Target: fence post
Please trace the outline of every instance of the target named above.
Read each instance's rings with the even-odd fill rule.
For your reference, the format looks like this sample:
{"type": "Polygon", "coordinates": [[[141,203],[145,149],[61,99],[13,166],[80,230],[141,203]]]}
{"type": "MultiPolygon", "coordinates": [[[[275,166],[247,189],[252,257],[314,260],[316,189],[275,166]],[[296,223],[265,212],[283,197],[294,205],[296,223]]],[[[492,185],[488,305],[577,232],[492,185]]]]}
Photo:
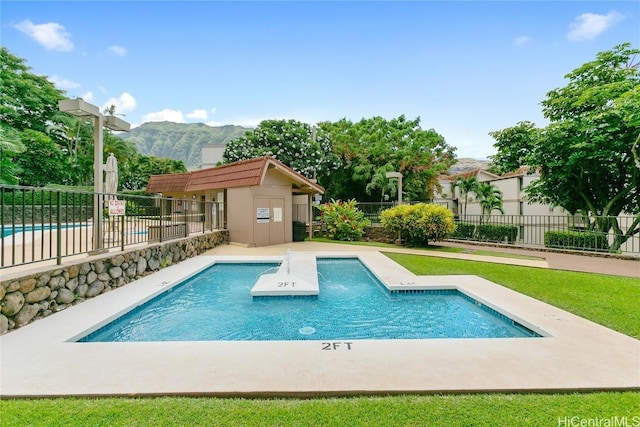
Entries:
{"type": "Polygon", "coordinates": [[[61,209],[62,195],[61,191],[57,191],[57,202],[56,217],[57,215],[56,222],[57,235],[56,244],[56,259],[57,265],[61,265],[62,261],[62,254],[61,256],[62,248],[62,244],[61,239],[62,241],[61,214],[61,209]]]}
{"type": "Polygon", "coordinates": [[[184,217],[185,235],[182,237],[187,237],[189,233],[188,226],[189,228],[188,219],[189,221],[189,216],[188,212],[191,207],[191,204],[185,201],[183,204],[184,208],[183,209],[184,217]],[[186,207],[188,206],[189,208],[186,207]]]}
{"type": "Polygon", "coordinates": [[[125,247],[125,215],[122,215],[121,218],[121,237],[120,235],[121,243],[121,251],[123,251],[124,253],[125,247]]]}

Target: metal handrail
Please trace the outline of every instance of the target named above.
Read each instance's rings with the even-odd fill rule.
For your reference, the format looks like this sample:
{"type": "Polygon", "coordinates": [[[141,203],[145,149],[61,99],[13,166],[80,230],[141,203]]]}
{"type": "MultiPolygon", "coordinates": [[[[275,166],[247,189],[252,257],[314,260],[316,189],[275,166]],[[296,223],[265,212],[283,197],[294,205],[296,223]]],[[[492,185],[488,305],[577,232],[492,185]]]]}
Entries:
{"type": "Polygon", "coordinates": [[[59,266],[65,257],[93,252],[98,248],[105,250],[116,248],[123,250],[128,246],[157,242],[186,236],[193,233],[225,228],[225,205],[219,203],[118,193],[115,197],[125,208],[124,215],[115,216],[109,213],[108,201],[114,199],[114,195],[100,194],[87,191],[0,185],[0,219],[3,234],[0,243],[0,269],[54,259],[59,266]],[[99,219],[102,223],[102,245],[93,242],[93,207],[94,197],[98,198],[103,214],[99,219]]]}

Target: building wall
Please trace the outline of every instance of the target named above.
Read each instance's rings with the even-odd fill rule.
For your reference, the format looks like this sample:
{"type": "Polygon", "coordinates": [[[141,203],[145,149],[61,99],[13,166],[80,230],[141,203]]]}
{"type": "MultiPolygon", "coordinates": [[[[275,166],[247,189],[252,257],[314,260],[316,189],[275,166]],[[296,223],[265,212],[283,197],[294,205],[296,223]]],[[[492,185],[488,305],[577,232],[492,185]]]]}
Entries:
{"type": "Polygon", "coordinates": [[[230,242],[250,246],[260,246],[270,241],[286,243],[292,241],[292,195],[291,190],[292,180],[274,170],[268,170],[262,186],[234,188],[227,190],[227,224],[230,242]],[[266,204],[258,207],[270,208],[270,228],[262,226],[257,221],[256,206],[253,202],[257,199],[263,201],[283,199],[282,218],[282,235],[273,235],[269,237],[269,233],[281,233],[277,230],[280,224],[273,224],[273,212],[270,206],[266,204]]]}
{"type": "MultiPolygon", "coordinates": [[[[537,203],[529,204],[526,197],[525,188],[538,178],[536,175],[530,175],[516,176],[505,178],[493,178],[481,172],[478,176],[478,180],[482,182],[490,182],[503,192],[503,207],[505,215],[566,215],[569,213],[559,207],[553,208],[548,205],[537,203]]],[[[434,202],[444,204],[457,215],[462,212],[464,201],[458,188],[452,191],[452,181],[440,181],[443,190],[435,195],[434,202]]],[[[482,215],[480,204],[475,200],[475,195],[471,193],[468,200],[466,210],[468,215],[482,215]]],[[[496,210],[493,214],[499,214],[496,210]]]]}
{"type": "Polygon", "coordinates": [[[245,244],[249,245],[252,241],[253,231],[253,224],[255,220],[255,214],[253,211],[253,194],[250,187],[243,187],[239,188],[232,188],[227,190],[227,227],[229,231],[229,236],[230,242],[235,243],[245,244]]]}
{"type": "Polygon", "coordinates": [[[223,158],[224,151],[226,147],[226,144],[203,144],[201,153],[202,155],[202,164],[201,169],[203,169],[216,166],[219,162],[222,162],[223,158]]]}

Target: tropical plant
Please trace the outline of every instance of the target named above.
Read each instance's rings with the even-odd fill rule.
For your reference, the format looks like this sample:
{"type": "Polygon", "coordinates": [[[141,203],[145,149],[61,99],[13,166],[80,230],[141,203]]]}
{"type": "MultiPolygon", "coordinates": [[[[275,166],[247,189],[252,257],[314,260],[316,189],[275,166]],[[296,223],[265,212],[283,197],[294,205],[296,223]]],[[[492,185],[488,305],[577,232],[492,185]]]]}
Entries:
{"type": "Polygon", "coordinates": [[[617,251],[624,242],[640,232],[640,169],[635,165],[633,147],[640,131],[640,64],[634,61],[640,50],[632,48],[628,42],[607,51],[598,53],[595,60],[585,64],[566,75],[567,86],[550,91],[542,103],[543,113],[550,123],[544,129],[536,130],[526,123],[491,134],[497,141],[498,155],[493,158],[494,166],[503,171],[513,170],[517,167],[525,165],[540,173],[540,177],[525,189],[529,201],[562,207],[572,214],[583,212],[593,219],[589,227],[595,232],[607,233],[612,230],[614,237],[610,251],[617,251]],[[625,230],[621,229],[616,217],[624,213],[634,215],[634,222],[625,230]]]}
{"type": "Polygon", "coordinates": [[[479,182],[475,189],[473,190],[482,212],[481,223],[495,210],[499,211],[500,213],[504,214],[503,203],[503,196],[502,191],[497,188],[494,184],[487,182],[479,182]]]}
{"type": "Polygon", "coordinates": [[[443,206],[433,204],[420,203],[412,205],[400,205],[384,210],[381,214],[381,222],[384,228],[393,233],[399,233],[401,237],[408,246],[427,246],[430,241],[434,241],[443,240],[450,236],[455,230],[455,226],[453,214],[450,210],[443,206]]]}
{"type": "Polygon", "coordinates": [[[337,200],[332,200],[320,206],[322,220],[326,226],[329,236],[336,240],[347,241],[359,240],[363,234],[364,228],[370,224],[369,220],[365,218],[364,213],[357,208],[357,203],[354,198],[347,201],[337,200]]]}
{"type": "Polygon", "coordinates": [[[469,177],[459,177],[453,182],[451,186],[454,193],[456,188],[459,189],[460,194],[463,199],[462,219],[466,218],[467,211],[467,207],[469,200],[469,194],[476,191],[479,184],[478,179],[474,176],[469,177]]]}

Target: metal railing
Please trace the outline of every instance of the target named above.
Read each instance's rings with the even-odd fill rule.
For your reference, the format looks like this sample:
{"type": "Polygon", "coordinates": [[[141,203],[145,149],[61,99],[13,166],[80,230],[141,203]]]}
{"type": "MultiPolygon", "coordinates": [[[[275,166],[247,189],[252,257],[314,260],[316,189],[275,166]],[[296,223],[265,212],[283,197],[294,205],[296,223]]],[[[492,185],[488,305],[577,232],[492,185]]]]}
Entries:
{"type": "MultiPolygon", "coordinates": [[[[640,255],[640,235],[637,231],[640,226],[640,216],[598,217],[587,217],[579,215],[465,215],[464,218],[456,217],[457,230],[451,238],[458,240],[511,244],[515,246],[541,248],[550,248],[598,252],[612,252],[630,255],[640,255]],[[614,227],[608,228],[607,232],[599,231],[595,224],[613,224],[614,221],[620,231],[617,235],[614,227]]],[[[396,202],[359,202],[357,206],[373,224],[379,224],[381,211],[396,206],[396,202]]],[[[308,215],[308,205],[294,205],[294,212],[300,212],[299,219],[307,221],[308,215]]],[[[447,207],[446,201],[436,204],[447,207]]]]}
{"type": "Polygon", "coordinates": [[[640,216],[598,217],[589,217],[566,215],[466,215],[462,218],[456,219],[457,230],[452,237],[459,240],[505,243],[521,246],[541,247],[600,252],[614,252],[626,254],[640,254],[640,235],[637,231],[640,224],[640,216]],[[615,221],[620,231],[618,234],[613,227],[605,231],[599,231],[596,224],[613,223],[615,221]]]}
{"type": "Polygon", "coordinates": [[[59,265],[64,257],[106,250],[151,242],[159,242],[189,235],[193,233],[226,228],[225,204],[190,200],[120,194],[116,196],[91,192],[1,185],[0,190],[0,222],[2,226],[2,239],[0,243],[0,267],[4,268],[55,259],[59,265]],[[124,211],[109,210],[110,201],[119,201],[111,204],[124,207],[124,211]],[[94,202],[98,204],[101,215],[96,222],[94,216],[94,202]],[[96,233],[95,226],[100,232],[96,233]]]}

